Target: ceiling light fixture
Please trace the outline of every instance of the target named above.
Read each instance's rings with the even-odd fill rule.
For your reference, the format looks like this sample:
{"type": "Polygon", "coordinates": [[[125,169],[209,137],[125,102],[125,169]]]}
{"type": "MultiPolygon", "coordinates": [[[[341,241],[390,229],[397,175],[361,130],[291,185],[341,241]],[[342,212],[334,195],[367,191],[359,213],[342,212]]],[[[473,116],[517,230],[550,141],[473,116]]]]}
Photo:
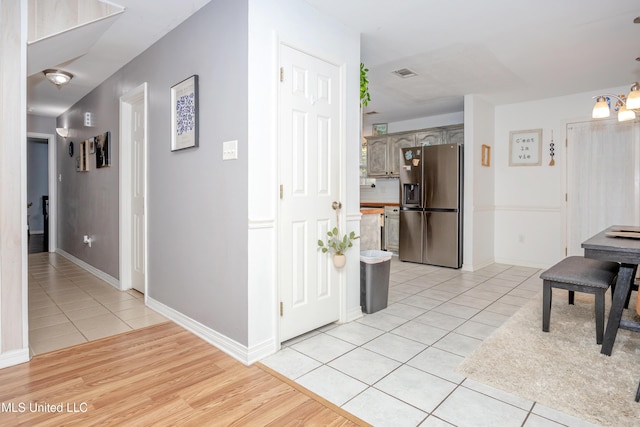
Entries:
{"type": "Polygon", "coordinates": [[[67,128],[56,128],[56,132],[59,136],[63,138],[67,138],[69,135],[69,129],[67,128]]]}
{"type": "Polygon", "coordinates": [[[69,83],[73,76],[72,74],[62,70],[51,69],[43,70],[43,73],[48,80],[59,88],[69,83]]]}
{"type": "Polygon", "coordinates": [[[592,118],[605,118],[610,116],[610,104],[611,98],[615,98],[617,101],[613,109],[618,112],[618,121],[622,122],[623,121],[634,120],[636,117],[636,112],[640,113],[640,84],[636,81],[630,88],[629,94],[625,97],[624,95],[604,94],[592,97],[597,100],[592,112],[592,118]]]}

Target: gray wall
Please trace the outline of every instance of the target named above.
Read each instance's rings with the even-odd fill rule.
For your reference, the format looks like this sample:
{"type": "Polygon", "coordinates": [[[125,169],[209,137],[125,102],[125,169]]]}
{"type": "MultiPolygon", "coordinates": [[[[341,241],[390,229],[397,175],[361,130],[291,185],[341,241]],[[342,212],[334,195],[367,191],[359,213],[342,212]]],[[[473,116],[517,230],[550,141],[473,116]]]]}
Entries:
{"type": "Polygon", "coordinates": [[[48,117],[33,115],[27,115],[27,132],[38,133],[50,134],[55,135],[56,119],[52,117],[48,117]]]}
{"type": "Polygon", "coordinates": [[[48,140],[44,139],[28,138],[27,141],[27,202],[32,204],[28,210],[29,226],[31,233],[44,231],[44,221],[42,201],[42,195],[48,195],[48,140]]]}
{"type": "Polygon", "coordinates": [[[115,278],[119,278],[119,164],[118,160],[119,152],[118,138],[119,134],[119,96],[112,84],[115,79],[111,79],[90,93],[77,104],[58,118],[59,123],[66,123],[70,131],[70,137],[57,145],[58,201],[58,247],[68,253],[115,278]],[[76,171],[76,161],[80,152],[80,143],[108,131],[110,133],[111,167],[96,169],[96,155],[91,155],[89,159],[89,171],[83,172],[76,171]],[[92,112],[94,119],[94,127],[84,127],[84,112],[92,112]],[[83,235],[95,236],[91,248],[83,242],[83,235]],[[73,158],[69,154],[69,146],[72,141],[74,145],[73,158]]]}
{"type": "Polygon", "coordinates": [[[63,174],[59,200],[60,211],[59,247],[112,276],[118,277],[118,209],[119,97],[148,81],[149,104],[148,117],[148,296],[218,332],[244,345],[248,343],[247,274],[247,208],[248,69],[248,8],[246,0],[214,0],[193,16],[115,74],[58,119],[79,133],[73,143],[105,131],[112,131],[112,167],[96,170],[93,158],[90,172],[75,172],[75,163],[66,153],[67,143],[59,148],[59,172],[63,174]],[[199,148],[170,152],[170,87],[194,74],[199,74],[199,148]],[[222,142],[238,139],[239,160],[222,162],[222,142]],[[84,111],[94,112],[95,126],[91,129],[82,127],[84,111]],[[90,250],[82,245],[82,234],[96,234],[96,241],[90,250]]]}

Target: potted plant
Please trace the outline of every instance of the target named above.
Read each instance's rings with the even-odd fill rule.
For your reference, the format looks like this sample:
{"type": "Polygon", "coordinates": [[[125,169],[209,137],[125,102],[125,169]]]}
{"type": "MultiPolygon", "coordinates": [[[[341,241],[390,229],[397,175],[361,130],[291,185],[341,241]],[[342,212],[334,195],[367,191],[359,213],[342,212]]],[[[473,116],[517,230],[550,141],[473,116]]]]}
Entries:
{"type": "Polygon", "coordinates": [[[326,242],[320,239],[318,241],[318,247],[324,253],[333,253],[333,262],[336,268],[340,268],[344,267],[346,260],[344,253],[347,249],[353,246],[353,241],[359,238],[353,230],[348,234],[346,234],[341,237],[338,228],[334,226],[333,230],[327,232],[327,237],[326,242]]]}

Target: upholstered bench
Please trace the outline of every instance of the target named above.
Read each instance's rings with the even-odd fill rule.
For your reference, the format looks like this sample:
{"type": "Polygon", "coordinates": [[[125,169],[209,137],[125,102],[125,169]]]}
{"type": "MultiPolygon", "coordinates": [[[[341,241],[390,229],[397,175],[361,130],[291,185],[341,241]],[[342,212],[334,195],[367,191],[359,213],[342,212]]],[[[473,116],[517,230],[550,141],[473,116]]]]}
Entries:
{"type": "Polygon", "coordinates": [[[540,276],[543,281],[543,312],[542,331],[549,332],[550,315],[552,298],[552,288],[564,289],[569,291],[569,304],[574,304],[574,291],[595,294],[596,339],[598,344],[602,344],[604,328],[604,295],[608,288],[612,286],[612,295],[615,290],[615,283],[619,267],[617,263],[586,258],[578,256],[571,256],[562,260],[544,272],[540,276]]]}

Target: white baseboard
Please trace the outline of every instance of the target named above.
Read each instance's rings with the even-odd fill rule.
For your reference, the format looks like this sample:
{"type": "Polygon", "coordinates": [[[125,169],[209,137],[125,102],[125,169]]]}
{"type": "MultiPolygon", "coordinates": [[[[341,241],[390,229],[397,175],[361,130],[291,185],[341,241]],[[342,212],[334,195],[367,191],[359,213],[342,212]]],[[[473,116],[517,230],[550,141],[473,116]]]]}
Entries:
{"type": "Polygon", "coordinates": [[[487,260],[487,261],[480,263],[471,265],[463,263],[463,265],[461,269],[463,271],[469,271],[471,272],[476,271],[489,266],[497,262],[493,260],[487,260]]]}
{"type": "Polygon", "coordinates": [[[167,306],[166,305],[147,296],[146,302],[149,307],[181,326],[245,365],[249,365],[263,358],[276,352],[277,348],[275,341],[271,339],[250,348],[237,342],[167,306]]]}
{"type": "Polygon", "coordinates": [[[57,247],[56,252],[70,261],[97,277],[115,287],[116,289],[121,290],[120,281],[104,272],[79,259],[57,247]]]}
{"type": "Polygon", "coordinates": [[[29,348],[14,350],[2,353],[0,353],[0,369],[16,365],[27,362],[30,360],[29,348]]]}
{"type": "Polygon", "coordinates": [[[495,261],[495,263],[503,264],[522,267],[534,268],[541,269],[545,269],[549,268],[552,264],[548,265],[544,265],[539,263],[533,263],[517,259],[497,258],[495,261]]]}
{"type": "Polygon", "coordinates": [[[345,323],[351,322],[358,319],[363,317],[364,315],[360,306],[351,309],[347,311],[346,316],[345,323]]]}

